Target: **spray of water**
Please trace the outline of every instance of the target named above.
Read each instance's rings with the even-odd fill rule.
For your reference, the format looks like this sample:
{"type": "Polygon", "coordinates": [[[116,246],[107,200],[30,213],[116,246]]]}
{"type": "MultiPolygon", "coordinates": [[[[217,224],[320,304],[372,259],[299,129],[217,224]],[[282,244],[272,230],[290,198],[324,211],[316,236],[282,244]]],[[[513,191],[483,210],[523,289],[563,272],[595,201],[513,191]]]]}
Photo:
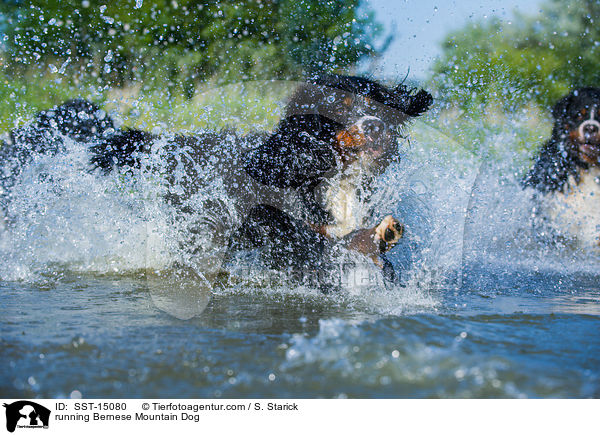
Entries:
{"type": "MultiPolygon", "coordinates": [[[[104,174],[91,169],[89,146],[65,139],[65,148],[56,154],[35,154],[16,180],[5,212],[14,218],[0,234],[1,280],[37,282],[60,279],[64,272],[103,274],[144,274],[156,306],[180,318],[189,318],[201,313],[214,292],[258,291],[265,292],[291,292],[310,297],[321,297],[320,292],[310,281],[287,283],[279,273],[251,267],[251,258],[223,264],[228,232],[214,230],[218,227],[231,228],[242,223],[217,163],[208,159],[192,169],[199,187],[177,208],[164,199],[189,185],[189,150],[168,148],[168,135],[154,142],[151,153],[143,158],[141,167],[118,173],[104,174]],[[180,213],[183,207],[195,213],[180,213]]],[[[390,254],[389,259],[402,274],[401,286],[389,286],[382,281],[380,271],[371,262],[350,253],[340,261],[339,276],[344,291],[332,297],[382,313],[397,313],[437,305],[437,291],[472,284],[491,271],[526,275],[543,271],[593,274],[599,263],[596,254],[540,239],[540,230],[531,224],[532,194],[521,189],[513,155],[490,159],[470,153],[456,140],[434,127],[430,121],[419,121],[412,125],[413,135],[401,146],[401,155],[376,182],[374,192],[366,206],[377,210],[369,225],[376,225],[384,215],[392,214],[406,225],[406,235],[390,254]]],[[[506,137],[492,136],[487,139],[491,145],[506,142],[506,137]]],[[[238,138],[221,144],[223,154],[238,138]]]]}

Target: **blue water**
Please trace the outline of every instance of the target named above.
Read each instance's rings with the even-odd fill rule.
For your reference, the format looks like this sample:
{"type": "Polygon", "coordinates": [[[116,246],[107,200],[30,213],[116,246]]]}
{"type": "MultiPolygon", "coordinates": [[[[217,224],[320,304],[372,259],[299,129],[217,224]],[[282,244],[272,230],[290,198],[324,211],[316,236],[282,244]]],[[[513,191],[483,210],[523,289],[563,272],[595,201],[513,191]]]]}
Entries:
{"type": "Polygon", "coordinates": [[[430,295],[435,302],[432,307],[413,307],[398,315],[378,314],[340,296],[323,296],[316,294],[273,293],[259,289],[215,295],[202,315],[190,320],[179,320],[155,307],[144,277],[64,275],[48,289],[2,282],[1,354],[0,397],[72,397],[134,397],[184,398],[205,397],[412,397],[600,397],[600,291],[596,288],[539,292],[506,289],[453,291],[437,290],[430,295]]]}

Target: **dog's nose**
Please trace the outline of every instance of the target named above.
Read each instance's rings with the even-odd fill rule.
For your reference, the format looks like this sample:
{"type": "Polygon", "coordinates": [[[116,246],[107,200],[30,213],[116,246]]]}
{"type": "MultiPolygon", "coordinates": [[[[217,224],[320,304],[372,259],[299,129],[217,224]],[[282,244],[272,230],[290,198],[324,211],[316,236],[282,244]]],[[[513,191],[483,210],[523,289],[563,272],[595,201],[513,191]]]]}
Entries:
{"type": "Polygon", "coordinates": [[[599,132],[599,128],[598,125],[590,123],[584,126],[583,129],[584,134],[589,135],[595,135],[599,132]]]}
{"type": "Polygon", "coordinates": [[[365,135],[370,136],[376,136],[384,131],[386,125],[380,119],[376,118],[371,118],[363,121],[361,126],[363,131],[365,135]]]}
{"type": "Polygon", "coordinates": [[[580,125],[579,130],[580,141],[591,141],[595,143],[600,141],[600,123],[594,119],[590,120],[587,120],[580,125]]]}

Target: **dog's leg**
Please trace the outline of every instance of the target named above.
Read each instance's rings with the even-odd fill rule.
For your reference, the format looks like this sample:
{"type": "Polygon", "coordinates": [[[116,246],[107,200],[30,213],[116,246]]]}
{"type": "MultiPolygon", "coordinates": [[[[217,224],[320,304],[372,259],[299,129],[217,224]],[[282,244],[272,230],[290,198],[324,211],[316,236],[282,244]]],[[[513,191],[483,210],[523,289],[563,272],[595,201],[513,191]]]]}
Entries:
{"type": "Polygon", "coordinates": [[[324,294],[337,289],[337,284],[332,281],[330,274],[334,270],[325,258],[327,253],[335,248],[335,243],[303,221],[294,218],[282,211],[269,205],[259,204],[252,209],[242,225],[232,233],[224,262],[230,261],[238,251],[261,248],[261,260],[271,268],[287,270],[293,274],[289,278],[296,278],[302,281],[306,278],[312,281],[316,276],[318,286],[324,294]]]}
{"type": "Polygon", "coordinates": [[[402,236],[404,231],[404,226],[390,215],[388,215],[375,228],[357,230],[345,237],[346,248],[357,251],[371,258],[374,263],[382,269],[383,277],[389,282],[399,284],[399,277],[394,269],[393,265],[387,258],[385,254],[394,247],[402,236]]]}
{"type": "Polygon", "coordinates": [[[273,254],[273,259],[281,266],[288,266],[299,265],[303,267],[310,265],[317,265],[321,262],[324,250],[331,242],[324,236],[316,232],[304,222],[294,218],[274,207],[260,203],[251,210],[241,226],[231,236],[228,249],[228,257],[238,251],[263,247],[268,247],[273,254]]]}

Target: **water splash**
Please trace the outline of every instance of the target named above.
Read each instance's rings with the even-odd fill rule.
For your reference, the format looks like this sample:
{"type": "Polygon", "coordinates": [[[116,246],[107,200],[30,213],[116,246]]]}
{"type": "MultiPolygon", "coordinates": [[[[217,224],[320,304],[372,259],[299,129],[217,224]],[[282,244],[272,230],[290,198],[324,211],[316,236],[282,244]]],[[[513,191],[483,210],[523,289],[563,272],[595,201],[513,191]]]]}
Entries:
{"type": "MultiPolygon", "coordinates": [[[[205,181],[185,202],[184,207],[194,210],[193,214],[182,213],[164,201],[165,195],[184,189],[189,180],[185,148],[174,152],[167,147],[168,134],[155,142],[151,153],[143,159],[141,168],[118,174],[102,175],[88,166],[90,155],[87,147],[65,139],[65,150],[55,155],[39,154],[23,169],[12,192],[7,214],[18,217],[0,235],[0,252],[4,266],[0,271],[0,280],[37,282],[60,279],[63,270],[81,273],[119,274],[147,273],[156,305],[179,318],[188,318],[200,313],[205,307],[211,292],[239,291],[240,285],[222,279],[215,288],[215,278],[220,271],[227,235],[215,237],[215,224],[233,227],[241,223],[217,167],[207,162],[194,167],[194,176],[205,181]],[[165,173],[176,183],[168,188],[164,182],[165,173]]],[[[341,264],[353,264],[349,270],[340,270],[344,290],[337,301],[381,313],[396,314],[422,309],[434,309],[439,303],[438,290],[485,283],[495,288],[509,284],[493,278],[498,270],[521,278],[525,285],[536,286],[533,275],[541,273],[595,274],[599,258],[587,252],[541,241],[531,225],[531,195],[519,187],[519,157],[507,151],[501,158],[485,159],[468,150],[460,141],[437,129],[431,120],[414,122],[410,144],[402,144],[400,161],[392,164],[376,183],[374,193],[366,206],[378,210],[369,224],[375,225],[382,216],[391,213],[406,225],[406,235],[388,257],[403,276],[402,286],[389,288],[373,277],[379,276],[378,268],[355,256],[341,260],[341,264]]],[[[227,272],[241,280],[245,291],[288,292],[323,297],[311,283],[289,284],[279,275],[269,275],[263,270],[238,269],[231,263],[227,272]]],[[[508,143],[512,135],[488,137],[488,145],[508,143]]],[[[233,145],[224,140],[224,150],[233,145]]]]}

